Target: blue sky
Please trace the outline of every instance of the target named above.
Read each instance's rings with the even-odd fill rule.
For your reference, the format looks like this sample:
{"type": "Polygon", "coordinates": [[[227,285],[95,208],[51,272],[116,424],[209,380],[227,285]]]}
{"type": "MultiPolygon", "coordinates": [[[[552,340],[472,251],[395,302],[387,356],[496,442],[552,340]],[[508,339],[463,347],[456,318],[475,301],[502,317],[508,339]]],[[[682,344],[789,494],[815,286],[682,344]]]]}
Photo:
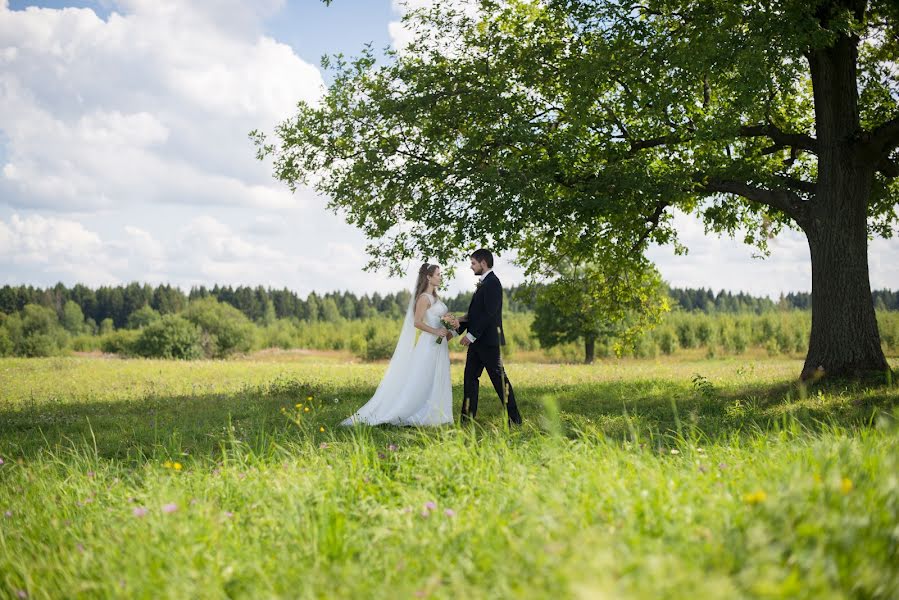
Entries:
{"type": "MultiPolygon", "coordinates": [[[[134,280],[182,286],[219,283],[287,287],[302,293],[347,289],[360,293],[396,291],[408,282],[360,270],[367,260],[363,235],[324,208],[328,200],[305,188],[293,194],[271,177],[270,165],[257,162],[246,132],[254,129],[269,130],[292,113],[297,100],[315,101],[329,77],[318,68],[322,54],[356,55],[368,41],[378,49],[401,40],[401,7],[390,0],[337,0],[328,8],[317,0],[121,0],[32,2],[0,0],[0,284],[115,284],[134,280]]],[[[771,242],[772,257],[761,262],[739,241],[706,236],[697,220],[679,214],[675,219],[682,239],[692,251],[686,256],[674,256],[671,248],[652,248],[650,255],[673,286],[708,287],[770,295],[811,289],[808,249],[802,235],[787,232],[771,242]]],[[[896,287],[899,277],[898,242],[878,240],[869,247],[872,287],[896,287]]],[[[501,256],[496,269],[507,284],[521,282],[521,272],[501,256]]],[[[461,265],[450,293],[473,287],[474,277],[461,265]]]]}

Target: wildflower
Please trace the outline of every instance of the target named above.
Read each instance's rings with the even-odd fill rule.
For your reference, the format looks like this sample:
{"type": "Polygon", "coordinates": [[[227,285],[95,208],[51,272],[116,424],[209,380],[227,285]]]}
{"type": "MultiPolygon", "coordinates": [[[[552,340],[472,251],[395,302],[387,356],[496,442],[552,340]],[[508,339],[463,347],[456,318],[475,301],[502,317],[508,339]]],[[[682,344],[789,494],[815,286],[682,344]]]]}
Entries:
{"type": "Polygon", "coordinates": [[[744,501],[752,505],[759,504],[763,502],[767,499],[767,495],[765,491],[761,490],[757,490],[757,491],[744,495],[744,501]]]}
{"type": "Polygon", "coordinates": [[[676,449],[671,449],[670,452],[670,454],[675,455],[679,454],[679,451],[676,449]]]}
{"type": "Polygon", "coordinates": [[[178,471],[182,470],[182,466],[181,463],[177,462],[176,461],[173,465],[174,470],[178,471]]]}
{"type": "Polygon", "coordinates": [[[93,478],[95,474],[94,473],[93,471],[88,471],[87,473],[87,477],[89,478],[93,478]]]}
{"type": "Polygon", "coordinates": [[[724,469],[725,471],[728,467],[728,465],[726,463],[722,462],[720,464],[719,462],[718,468],[723,471],[724,469]]]}
{"type": "Polygon", "coordinates": [[[388,450],[392,452],[396,452],[397,451],[397,447],[395,444],[392,444],[388,445],[388,450]]]}
{"type": "Polygon", "coordinates": [[[449,508],[448,507],[444,512],[444,513],[447,517],[451,518],[455,516],[455,511],[449,508]]]}
{"type": "Polygon", "coordinates": [[[4,465],[5,463],[5,462],[1,456],[0,458],[0,466],[4,465]]]}
{"type": "Polygon", "coordinates": [[[76,548],[79,552],[83,553],[85,552],[85,548],[83,544],[82,543],[78,543],[76,544],[76,548]]]}
{"type": "Polygon", "coordinates": [[[299,409],[303,407],[302,403],[297,403],[295,406],[295,408],[299,409]]]}
{"type": "Polygon", "coordinates": [[[17,590],[17,597],[21,599],[25,599],[28,598],[28,593],[24,590],[21,589],[17,590]]]}
{"type": "Polygon", "coordinates": [[[226,510],[225,515],[228,518],[232,518],[233,516],[233,512],[229,511],[227,511],[226,510]]]}
{"type": "Polygon", "coordinates": [[[176,512],[178,509],[178,505],[175,503],[171,503],[163,505],[162,510],[164,513],[168,514],[176,512]]]}
{"type": "Polygon", "coordinates": [[[171,461],[167,460],[161,465],[165,468],[171,468],[173,467],[173,463],[171,461]]]}
{"type": "Polygon", "coordinates": [[[10,510],[6,510],[8,511],[5,511],[4,515],[6,518],[10,518],[13,516],[13,512],[10,510]]]}
{"type": "Polygon", "coordinates": [[[308,395],[307,397],[307,401],[310,402],[313,400],[313,396],[312,395],[308,395]]]}
{"type": "Polygon", "coordinates": [[[147,508],[141,507],[135,507],[132,512],[134,517],[144,517],[148,512],[147,508]]]}
{"type": "Polygon", "coordinates": [[[326,449],[328,448],[328,444],[326,442],[322,442],[320,445],[320,449],[326,449]]]}
{"type": "Polygon", "coordinates": [[[853,482],[848,478],[843,478],[841,482],[841,490],[843,494],[847,494],[853,490],[853,482]]]}
{"type": "Polygon", "coordinates": [[[382,454],[384,453],[379,452],[378,454],[378,458],[382,460],[386,458],[386,455],[382,454]]]}
{"type": "Polygon", "coordinates": [[[702,447],[698,447],[696,450],[699,454],[704,453],[704,449],[702,447]]]}
{"type": "Polygon", "coordinates": [[[813,475],[813,480],[815,484],[819,484],[819,486],[822,482],[822,479],[820,475],[821,474],[815,473],[813,475]]]}
{"type": "Polygon", "coordinates": [[[705,465],[701,464],[698,466],[698,470],[702,473],[706,473],[707,471],[707,469],[705,465]]]}
{"type": "Polygon", "coordinates": [[[325,428],[322,426],[320,426],[319,431],[321,432],[325,432],[325,428]]]}
{"type": "Polygon", "coordinates": [[[310,412],[310,409],[307,405],[304,409],[304,412],[310,412]]]}
{"type": "Polygon", "coordinates": [[[436,509],[436,505],[437,504],[432,501],[428,501],[424,506],[425,510],[431,511],[436,509]]]}

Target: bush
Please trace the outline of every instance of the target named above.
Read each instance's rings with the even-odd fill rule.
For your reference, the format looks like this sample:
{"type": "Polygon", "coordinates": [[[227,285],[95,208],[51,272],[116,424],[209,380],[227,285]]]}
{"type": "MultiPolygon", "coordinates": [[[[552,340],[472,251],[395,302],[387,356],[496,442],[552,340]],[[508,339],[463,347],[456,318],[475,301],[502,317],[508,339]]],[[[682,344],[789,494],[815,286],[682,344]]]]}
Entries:
{"type": "Polygon", "coordinates": [[[127,321],[127,327],[130,329],[140,329],[147,326],[160,318],[160,314],[150,306],[146,305],[131,313],[127,321]]]}
{"type": "Polygon", "coordinates": [[[240,310],[228,304],[218,302],[215,298],[209,297],[191,302],[184,314],[185,318],[197,326],[205,333],[203,348],[207,356],[224,357],[236,352],[246,352],[251,350],[255,336],[254,326],[240,310]]]}
{"type": "Polygon", "coordinates": [[[660,349],[664,354],[669,355],[673,354],[677,348],[677,340],[673,331],[666,327],[660,331],[659,335],[658,344],[660,349]]]}
{"type": "Polygon", "coordinates": [[[140,331],[130,330],[119,330],[101,337],[100,348],[103,352],[125,355],[135,354],[135,349],[137,342],[141,335],[140,331]]]}
{"type": "Polygon", "coordinates": [[[141,330],[134,346],[135,353],[141,356],[148,357],[183,359],[188,360],[202,357],[202,348],[200,342],[200,330],[196,325],[177,315],[164,315],[163,317],[141,330]]]}
{"type": "Polygon", "coordinates": [[[678,342],[681,348],[688,349],[696,346],[696,339],[692,325],[687,321],[683,321],[677,325],[677,332],[678,342]]]}
{"type": "Polygon", "coordinates": [[[11,338],[6,328],[0,325],[0,357],[4,356],[8,356],[12,354],[14,350],[14,346],[11,338]]]}

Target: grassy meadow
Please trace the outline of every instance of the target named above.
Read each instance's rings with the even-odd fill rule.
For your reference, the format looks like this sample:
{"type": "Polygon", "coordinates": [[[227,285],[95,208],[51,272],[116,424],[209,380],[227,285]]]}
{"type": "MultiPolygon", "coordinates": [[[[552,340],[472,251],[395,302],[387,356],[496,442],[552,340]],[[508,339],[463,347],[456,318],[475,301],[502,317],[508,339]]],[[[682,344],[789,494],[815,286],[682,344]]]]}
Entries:
{"type": "MultiPolygon", "coordinates": [[[[707,358],[698,354],[604,361],[590,366],[511,362],[508,368],[526,424],[505,432],[497,401],[484,378],[478,427],[337,429],[336,424],[369,398],[384,371],[384,363],[349,364],[341,354],[266,352],[241,360],[188,362],[77,357],[0,360],[0,597],[21,598],[462,598],[894,598],[899,596],[899,392],[895,382],[829,383],[802,389],[793,382],[802,362],[790,357],[751,356],[707,358]]],[[[459,411],[462,369],[453,364],[455,413],[459,411]]]]}

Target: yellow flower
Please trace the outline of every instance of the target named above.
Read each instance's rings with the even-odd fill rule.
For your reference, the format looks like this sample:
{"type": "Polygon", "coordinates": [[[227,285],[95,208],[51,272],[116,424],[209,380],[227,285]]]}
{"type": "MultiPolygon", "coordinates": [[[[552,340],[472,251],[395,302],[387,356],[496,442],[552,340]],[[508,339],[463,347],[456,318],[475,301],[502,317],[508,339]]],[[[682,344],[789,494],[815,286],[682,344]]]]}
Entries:
{"type": "Polygon", "coordinates": [[[813,479],[815,484],[820,484],[822,483],[822,479],[820,475],[821,474],[816,473],[814,474],[813,475],[813,479]]]}
{"type": "Polygon", "coordinates": [[[164,462],[162,466],[165,468],[171,468],[173,467],[173,463],[172,462],[167,460],[167,461],[164,462]]]}
{"type": "Polygon", "coordinates": [[[183,468],[182,467],[181,463],[177,462],[176,461],[173,465],[174,470],[179,471],[183,468]]]}
{"type": "Polygon", "coordinates": [[[843,478],[841,484],[841,490],[843,494],[847,494],[853,490],[853,482],[848,478],[843,478]]]}
{"type": "Polygon", "coordinates": [[[757,491],[744,495],[744,501],[752,505],[758,504],[763,502],[766,500],[767,496],[766,492],[762,490],[757,490],[757,491]]]}
{"type": "Polygon", "coordinates": [[[302,403],[297,403],[294,407],[298,409],[303,407],[302,403]]]}
{"type": "Polygon", "coordinates": [[[310,396],[307,396],[307,401],[311,402],[313,400],[313,396],[312,395],[308,395],[310,396]]]}
{"type": "Polygon", "coordinates": [[[326,429],[322,426],[323,427],[320,427],[319,431],[322,432],[326,431],[324,430],[326,429]]]}
{"type": "Polygon", "coordinates": [[[310,412],[310,408],[308,406],[304,408],[304,412],[310,412]]]}

